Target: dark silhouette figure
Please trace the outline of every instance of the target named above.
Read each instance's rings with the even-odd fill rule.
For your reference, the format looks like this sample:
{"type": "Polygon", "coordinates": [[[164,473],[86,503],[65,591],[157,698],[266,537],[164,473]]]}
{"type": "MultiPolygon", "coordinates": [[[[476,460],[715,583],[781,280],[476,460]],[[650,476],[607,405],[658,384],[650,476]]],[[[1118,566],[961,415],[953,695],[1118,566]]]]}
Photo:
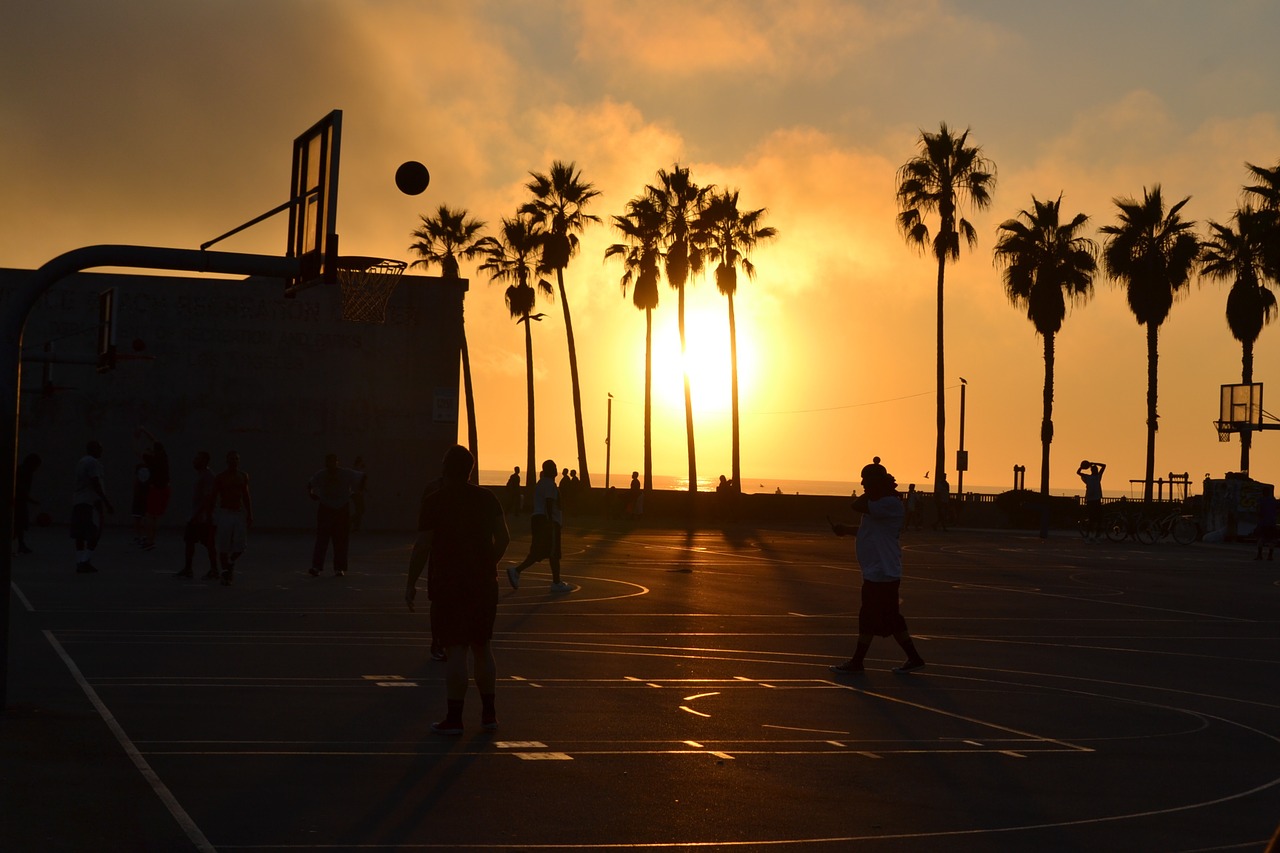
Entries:
{"type": "Polygon", "coordinates": [[[935,484],[935,494],[937,513],[933,528],[947,532],[951,512],[950,501],[950,487],[946,473],[941,472],[935,484]]]}
{"type": "Polygon", "coordinates": [[[233,583],[235,564],[247,548],[247,534],[253,523],[253,517],[248,474],[239,468],[240,456],[234,449],[226,455],[226,468],[214,478],[214,519],[216,530],[216,546],[222,570],[221,584],[227,587],[233,583]]]}
{"type": "Polygon", "coordinates": [[[1280,531],[1277,527],[1277,500],[1275,496],[1273,486],[1268,486],[1259,501],[1258,524],[1255,533],[1257,544],[1255,560],[1261,560],[1264,544],[1268,549],[1267,560],[1272,560],[1277,539],[1280,539],[1280,531]]]}
{"type": "Polygon", "coordinates": [[[19,465],[15,478],[14,517],[14,533],[17,543],[18,554],[28,554],[33,553],[26,541],[26,533],[30,526],[30,506],[40,503],[31,496],[34,474],[41,464],[41,457],[33,453],[27,455],[19,465]]]}
{"type": "Polygon", "coordinates": [[[363,458],[358,455],[353,462],[353,470],[360,474],[352,495],[351,526],[352,532],[361,530],[363,518],[365,513],[365,504],[367,489],[367,475],[363,458]]]}
{"type": "Polygon", "coordinates": [[[197,546],[203,547],[208,554],[210,567],[205,579],[217,579],[219,575],[213,518],[215,489],[215,476],[209,468],[211,457],[208,451],[201,450],[195,456],[192,463],[196,474],[192,495],[191,512],[184,527],[184,568],[176,573],[177,577],[193,578],[193,561],[197,546]]]}
{"type": "Polygon", "coordinates": [[[507,569],[507,575],[510,585],[515,589],[519,588],[522,570],[545,559],[549,560],[552,573],[551,591],[556,592],[569,592],[572,588],[570,584],[562,582],[560,574],[561,542],[563,520],[560,491],[556,484],[556,466],[554,460],[546,460],[542,466],[539,479],[534,489],[534,503],[531,518],[531,542],[529,552],[522,562],[507,569]]]}
{"type": "Polygon", "coordinates": [[[1106,467],[1106,463],[1091,462],[1083,459],[1076,472],[1085,485],[1085,498],[1088,526],[1086,532],[1086,540],[1101,541],[1105,532],[1102,508],[1103,491],[1102,480],[1106,467]]]}
{"type": "Polygon", "coordinates": [[[864,659],[875,636],[893,636],[907,655],[907,660],[894,672],[911,672],[926,665],[916,648],[898,607],[902,569],[900,535],[906,510],[897,492],[897,485],[892,475],[872,470],[862,480],[864,494],[853,502],[853,509],[863,515],[857,527],[832,522],[832,530],[839,536],[855,534],[857,558],[863,579],[858,620],[858,638],[854,656],[845,663],[829,667],[834,673],[857,674],[864,672],[864,659]]]}
{"type": "Polygon", "coordinates": [[[507,480],[505,493],[506,497],[506,512],[513,515],[518,514],[521,508],[522,499],[521,490],[520,466],[515,466],[513,472],[507,480]]]}
{"type": "Polygon", "coordinates": [[[90,561],[100,539],[105,514],[114,514],[114,508],[105,491],[103,466],[101,460],[103,449],[99,442],[92,440],[87,443],[85,456],[76,465],[70,533],[75,545],[77,560],[76,569],[77,573],[91,573],[99,571],[90,561]]]}
{"type": "Polygon", "coordinates": [[[920,493],[916,491],[915,484],[909,484],[905,502],[906,508],[905,528],[910,529],[920,529],[922,526],[922,511],[920,493]]]}
{"type": "Polygon", "coordinates": [[[140,548],[151,551],[155,546],[155,537],[159,519],[164,515],[171,499],[171,476],[169,459],[165,446],[143,427],[139,427],[136,433],[146,437],[151,444],[143,457],[148,460],[149,473],[144,490],[140,548]]]}
{"type": "Polygon", "coordinates": [[[625,512],[628,517],[637,518],[643,514],[643,493],[639,477],[639,472],[633,471],[629,487],[628,497],[625,512]]]}
{"type": "Polygon", "coordinates": [[[309,497],[317,502],[316,534],[309,574],[315,578],[322,572],[330,542],[333,546],[334,575],[340,577],[345,575],[348,565],[349,536],[351,528],[350,510],[352,499],[361,479],[360,471],[338,467],[336,454],[330,453],[325,456],[323,468],[315,473],[309,481],[307,487],[309,497]]]}
{"type": "Polygon", "coordinates": [[[407,607],[413,611],[417,580],[429,562],[428,593],[432,631],[447,647],[446,682],[447,711],[444,718],[430,726],[434,733],[453,737],[463,732],[462,714],[468,686],[468,654],[474,658],[474,680],[482,699],[481,726],[487,730],[496,729],[496,666],[491,645],[498,598],[497,567],[510,541],[502,506],[490,491],[467,482],[475,461],[469,450],[457,444],[444,454],[440,487],[425,491],[420,507],[418,536],[410,559],[405,596],[407,607]]]}

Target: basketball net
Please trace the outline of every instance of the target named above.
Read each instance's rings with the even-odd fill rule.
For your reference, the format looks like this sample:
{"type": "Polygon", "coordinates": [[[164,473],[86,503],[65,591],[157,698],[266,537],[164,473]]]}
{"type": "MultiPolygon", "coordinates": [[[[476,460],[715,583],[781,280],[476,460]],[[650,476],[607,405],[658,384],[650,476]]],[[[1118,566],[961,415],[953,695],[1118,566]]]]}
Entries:
{"type": "Polygon", "coordinates": [[[1225,443],[1230,442],[1232,435],[1235,431],[1233,422],[1220,420],[1214,422],[1217,430],[1218,439],[1220,443],[1225,443]]]}
{"type": "Polygon", "coordinates": [[[407,265],[405,261],[360,257],[344,257],[339,260],[337,275],[342,294],[342,319],[351,322],[385,324],[387,306],[394,290],[407,265]]]}

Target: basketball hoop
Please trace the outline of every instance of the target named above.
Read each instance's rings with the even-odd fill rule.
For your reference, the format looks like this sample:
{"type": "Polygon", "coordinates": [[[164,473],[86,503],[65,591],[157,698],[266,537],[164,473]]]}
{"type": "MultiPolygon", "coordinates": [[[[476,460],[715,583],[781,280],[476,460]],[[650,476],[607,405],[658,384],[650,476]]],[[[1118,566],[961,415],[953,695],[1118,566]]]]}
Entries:
{"type": "Polygon", "coordinates": [[[387,306],[394,290],[407,265],[404,261],[364,257],[343,257],[339,259],[337,276],[342,296],[342,318],[347,321],[378,324],[385,323],[387,306]]]}
{"type": "Polygon", "coordinates": [[[1224,443],[1229,442],[1233,433],[1236,432],[1235,424],[1230,421],[1219,420],[1214,422],[1215,427],[1217,431],[1218,439],[1220,443],[1224,443]]]}

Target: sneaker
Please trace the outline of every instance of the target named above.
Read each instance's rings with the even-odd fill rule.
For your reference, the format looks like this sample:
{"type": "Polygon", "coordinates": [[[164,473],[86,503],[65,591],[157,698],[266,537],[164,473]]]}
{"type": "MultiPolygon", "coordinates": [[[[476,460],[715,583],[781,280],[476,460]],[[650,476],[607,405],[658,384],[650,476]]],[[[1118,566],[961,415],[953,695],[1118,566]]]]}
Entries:
{"type": "Polygon", "coordinates": [[[94,573],[98,571],[90,562],[87,561],[76,564],[76,573],[94,573]]]}
{"type": "Polygon", "coordinates": [[[191,569],[184,569],[174,573],[173,576],[179,578],[193,578],[193,573],[191,569]]]}
{"type": "Polygon", "coordinates": [[[482,715],[482,728],[487,731],[492,731],[497,729],[499,725],[496,715],[482,715]]]}
{"type": "Polygon", "coordinates": [[[432,732],[438,735],[447,736],[457,736],[463,734],[463,727],[461,722],[456,722],[446,719],[439,722],[432,723],[430,727],[432,732]]]}
{"type": "Polygon", "coordinates": [[[918,659],[909,660],[897,667],[892,668],[895,673],[906,673],[921,669],[926,665],[925,660],[917,658],[918,659]]]}
{"type": "Polygon", "coordinates": [[[507,576],[510,584],[513,589],[519,589],[519,574],[514,567],[507,567],[507,576]]]}
{"type": "Polygon", "coordinates": [[[432,644],[430,651],[431,660],[442,662],[447,661],[447,651],[442,645],[432,644]]]}
{"type": "Polygon", "coordinates": [[[554,582],[550,587],[552,592],[561,593],[572,591],[573,586],[566,582],[554,582]]]}
{"type": "Polygon", "coordinates": [[[335,570],[335,577],[344,577],[346,573],[343,571],[339,570],[335,570]]]}
{"type": "Polygon", "coordinates": [[[202,577],[206,580],[218,580],[220,577],[220,572],[216,569],[211,569],[202,577]]]}
{"type": "Polygon", "coordinates": [[[830,671],[840,674],[858,674],[866,672],[863,665],[853,659],[851,659],[842,664],[828,666],[830,671]]]}
{"type": "Polygon", "coordinates": [[[233,582],[233,576],[232,572],[224,572],[221,576],[221,584],[225,586],[230,586],[233,582]]]}
{"type": "Polygon", "coordinates": [[[140,548],[145,551],[149,551],[154,550],[156,546],[154,542],[150,541],[146,541],[140,544],[140,548]]]}
{"type": "Polygon", "coordinates": [[[321,569],[313,567],[308,570],[308,574],[312,577],[318,577],[321,573],[321,569]]]}

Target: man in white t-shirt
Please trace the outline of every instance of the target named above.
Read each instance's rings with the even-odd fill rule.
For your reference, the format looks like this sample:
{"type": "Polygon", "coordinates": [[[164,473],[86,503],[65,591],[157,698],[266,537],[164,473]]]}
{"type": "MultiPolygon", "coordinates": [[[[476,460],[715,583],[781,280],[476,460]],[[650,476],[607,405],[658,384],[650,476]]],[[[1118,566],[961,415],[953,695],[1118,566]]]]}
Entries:
{"type": "Polygon", "coordinates": [[[333,544],[335,576],[344,576],[347,570],[349,541],[351,528],[350,509],[352,497],[363,476],[360,471],[338,467],[336,454],[331,453],[325,456],[323,468],[312,476],[307,487],[309,496],[318,502],[316,535],[311,567],[309,572],[314,578],[322,572],[330,540],[333,544]]]}
{"type": "Polygon", "coordinates": [[[554,460],[546,460],[542,466],[539,479],[535,487],[533,511],[531,518],[532,539],[528,555],[520,564],[507,569],[508,581],[513,588],[518,589],[520,572],[543,559],[549,559],[552,573],[551,591],[559,593],[571,591],[572,585],[562,582],[560,574],[561,536],[563,520],[559,490],[556,483],[557,467],[554,460]]]}
{"type": "Polygon", "coordinates": [[[103,524],[102,511],[114,513],[113,505],[106,495],[104,485],[104,471],[101,459],[103,448],[95,439],[87,443],[86,454],[76,463],[70,533],[75,542],[78,573],[92,573],[98,571],[90,560],[100,539],[103,524]]]}

